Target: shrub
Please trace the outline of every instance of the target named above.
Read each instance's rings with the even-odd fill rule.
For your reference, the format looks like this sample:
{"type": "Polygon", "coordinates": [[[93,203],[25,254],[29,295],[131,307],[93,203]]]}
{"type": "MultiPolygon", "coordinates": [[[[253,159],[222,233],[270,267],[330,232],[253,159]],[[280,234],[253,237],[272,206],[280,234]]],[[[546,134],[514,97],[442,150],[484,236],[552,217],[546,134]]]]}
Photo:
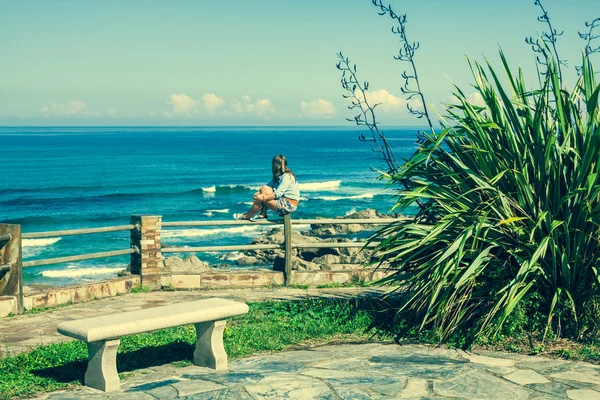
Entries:
{"type": "MultiPolygon", "coordinates": [[[[492,66],[469,61],[476,88],[484,102],[480,105],[471,104],[463,91],[456,86],[454,94],[458,103],[447,107],[440,131],[421,132],[419,149],[403,164],[396,166],[382,150],[383,156],[391,166],[384,176],[398,191],[397,212],[418,203],[420,210],[413,219],[399,221],[380,230],[371,240],[380,242],[373,254],[398,271],[385,280],[405,290],[405,300],[398,312],[419,317],[420,327],[433,328],[443,341],[459,331],[472,340],[483,334],[497,333],[516,309],[523,315],[511,318],[511,323],[525,320],[524,298],[532,298],[546,318],[542,326],[545,336],[550,327],[558,334],[581,335],[598,329],[598,305],[591,300],[599,296],[600,182],[600,139],[599,92],[590,58],[591,27],[576,86],[570,91],[563,87],[561,65],[556,48],[556,34],[543,7],[536,1],[544,13],[540,20],[549,24],[551,33],[538,40],[528,39],[544,68],[539,77],[539,89],[529,90],[521,70],[513,72],[501,51],[500,56],[507,82],[503,84],[492,66]]],[[[360,108],[364,116],[374,115],[365,93],[369,84],[359,85],[355,68],[340,55],[339,69],[343,71],[342,86],[350,93],[353,108],[360,108]]],[[[389,8],[374,0],[374,5],[400,23],[394,33],[399,34],[404,47],[399,59],[410,62],[415,73],[404,74],[406,82],[402,92],[423,97],[419,89],[409,89],[417,75],[413,60],[416,47],[406,39],[406,16],[397,15],[389,8]]],[[[383,138],[373,119],[357,117],[356,122],[370,128],[374,143],[383,138]]],[[[427,113],[425,109],[416,113],[420,118],[427,113]]],[[[518,327],[506,326],[511,332],[518,327]]]]}

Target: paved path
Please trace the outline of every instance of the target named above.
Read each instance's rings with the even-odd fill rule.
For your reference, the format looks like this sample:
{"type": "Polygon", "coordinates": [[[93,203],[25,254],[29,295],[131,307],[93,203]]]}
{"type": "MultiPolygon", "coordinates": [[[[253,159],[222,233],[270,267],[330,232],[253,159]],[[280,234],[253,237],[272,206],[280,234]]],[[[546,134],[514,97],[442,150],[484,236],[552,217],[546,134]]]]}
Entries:
{"type": "MultiPolygon", "coordinates": [[[[65,400],[70,399],[209,399],[385,399],[399,398],[426,399],[496,399],[541,400],[545,399],[600,400],[600,367],[585,363],[484,351],[469,353],[420,345],[370,344],[341,344],[256,356],[230,361],[229,371],[221,372],[194,366],[179,368],[173,364],[137,370],[127,374],[122,381],[122,393],[105,393],[84,387],[42,395],[39,399],[65,400]]],[[[295,299],[311,296],[346,296],[369,292],[364,289],[322,289],[308,290],[279,288],[275,289],[245,290],[241,289],[187,292],[158,292],[134,294],[74,305],[39,314],[0,319],[0,340],[9,346],[9,352],[25,351],[30,347],[69,339],[56,334],[55,326],[62,321],[90,316],[151,307],[167,303],[190,301],[194,299],[216,296],[242,300],[295,299]]]]}
{"type": "Polygon", "coordinates": [[[208,400],[213,399],[356,399],[478,399],[553,400],[557,399],[588,400],[600,400],[600,367],[588,364],[534,357],[488,352],[476,354],[418,345],[399,346],[394,344],[343,344],[251,357],[232,361],[228,372],[216,372],[207,368],[192,366],[177,368],[171,365],[135,371],[134,375],[122,380],[122,393],[102,393],[87,387],[65,392],[57,392],[38,398],[53,400],[81,399],[85,400],[184,399],[208,400]]]}
{"type": "Polygon", "coordinates": [[[234,289],[172,292],[164,291],[130,294],[108,298],[100,299],[85,303],[80,303],[37,314],[21,315],[13,317],[0,318],[0,355],[20,353],[41,345],[73,340],[56,332],[56,327],[60,322],[95,316],[105,315],[123,311],[131,311],[182,302],[186,302],[211,297],[219,297],[242,301],[283,300],[303,299],[307,296],[347,297],[359,294],[370,294],[383,293],[382,289],[360,288],[305,289],[280,288],[263,288],[259,289],[234,289]]]}

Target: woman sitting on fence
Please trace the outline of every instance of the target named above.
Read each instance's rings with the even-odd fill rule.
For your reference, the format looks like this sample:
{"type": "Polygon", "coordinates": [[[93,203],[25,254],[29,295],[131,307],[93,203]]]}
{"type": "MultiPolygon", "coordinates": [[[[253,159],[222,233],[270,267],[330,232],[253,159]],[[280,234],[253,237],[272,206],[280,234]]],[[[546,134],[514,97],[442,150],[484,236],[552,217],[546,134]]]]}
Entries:
{"type": "Polygon", "coordinates": [[[273,179],[254,194],[252,207],[246,214],[242,214],[238,219],[248,219],[254,221],[262,219],[267,219],[267,207],[276,212],[281,216],[294,212],[297,208],[300,197],[299,190],[299,186],[295,175],[287,166],[287,159],[282,155],[276,155],[272,161],[272,171],[273,179]],[[256,216],[254,215],[260,211],[256,216]]]}

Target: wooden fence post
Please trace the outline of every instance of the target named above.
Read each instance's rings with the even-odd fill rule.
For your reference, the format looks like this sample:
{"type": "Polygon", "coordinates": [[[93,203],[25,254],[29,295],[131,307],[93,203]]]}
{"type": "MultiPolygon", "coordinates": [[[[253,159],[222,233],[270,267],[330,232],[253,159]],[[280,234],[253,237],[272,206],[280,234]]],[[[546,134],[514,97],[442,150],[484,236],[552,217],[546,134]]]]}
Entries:
{"type": "Polygon", "coordinates": [[[161,242],[161,236],[162,216],[151,216],[131,215],[131,224],[136,225],[131,231],[130,241],[132,248],[136,248],[140,251],[131,254],[131,273],[140,275],[142,286],[155,290],[161,289],[161,272],[162,265],[161,242]]]}
{"type": "Polygon", "coordinates": [[[23,313],[23,293],[22,270],[22,252],[21,225],[16,225],[0,224],[0,295],[17,296],[17,308],[19,314],[23,313]]]}
{"type": "Polygon", "coordinates": [[[291,218],[290,214],[285,214],[283,218],[284,220],[284,246],[285,264],[284,277],[285,285],[288,286],[291,284],[292,266],[293,257],[292,250],[292,229],[291,218]]]}

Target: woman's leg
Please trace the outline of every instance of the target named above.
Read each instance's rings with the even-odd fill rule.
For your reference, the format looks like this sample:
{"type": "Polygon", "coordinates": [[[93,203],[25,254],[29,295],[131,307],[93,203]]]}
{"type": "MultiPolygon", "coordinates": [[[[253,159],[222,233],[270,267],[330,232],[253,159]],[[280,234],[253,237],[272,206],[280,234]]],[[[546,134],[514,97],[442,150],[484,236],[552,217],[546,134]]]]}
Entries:
{"type": "MultiPolygon", "coordinates": [[[[244,219],[248,219],[261,210],[261,215],[265,216],[267,211],[267,203],[257,199],[255,199],[253,204],[250,209],[243,217],[244,219]]],[[[259,191],[260,194],[269,194],[273,193],[272,188],[264,184],[259,191]]],[[[270,206],[269,206],[270,209],[276,210],[270,206]]],[[[271,201],[275,204],[275,200],[271,201]]]]}
{"type": "MultiPolygon", "coordinates": [[[[260,193],[263,194],[271,194],[273,193],[273,189],[269,186],[267,185],[263,185],[260,190],[260,193]]],[[[260,214],[264,217],[266,217],[267,213],[267,206],[266,202],[263,202],[262,208],[260,214]]]]}

